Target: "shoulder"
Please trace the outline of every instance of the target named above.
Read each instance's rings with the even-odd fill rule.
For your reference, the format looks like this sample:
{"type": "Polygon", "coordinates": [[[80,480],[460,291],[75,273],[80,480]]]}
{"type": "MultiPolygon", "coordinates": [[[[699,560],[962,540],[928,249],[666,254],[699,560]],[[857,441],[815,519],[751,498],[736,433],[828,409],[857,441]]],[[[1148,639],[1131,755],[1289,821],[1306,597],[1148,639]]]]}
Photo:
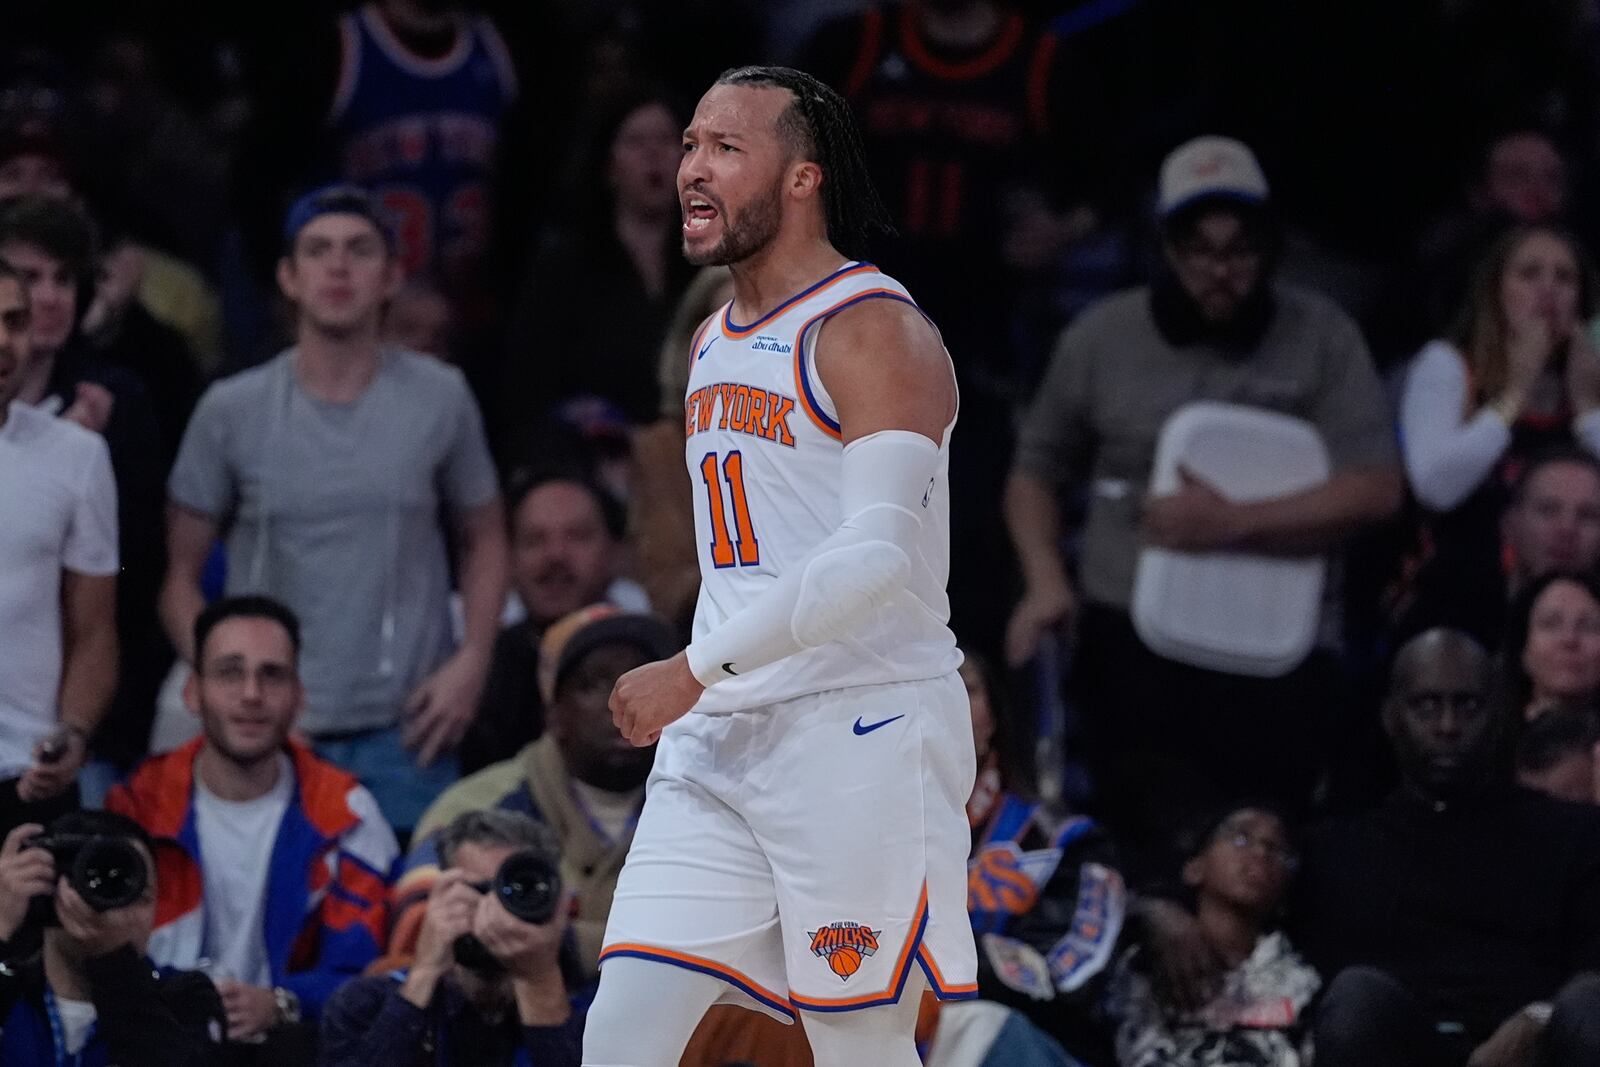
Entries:
{"type": "Polygon", "coordinates": [[[1092,304],[1084,310],[1065,332],[1065,336],[1097,337],[1116,333],[1126,329],[1130,323],[1146,323],[1153,329],[1153,316],[1151,308],[1151,292],[1149,286],[1139,286],[1116,292],[1092,304]]]}
{"type": "Polygon", "coordinates": [[[199,743],[197,739],[174,751],[150,757],[138,765],[125,781],[113,787],[107,795],[105,806],[109,810],[130,817],[157,836],[175,836],[181,828],[189,806],[193,762],[199,743]]]}
{"type": "Polygon", "coordinates": [[[1424,370],[1436,373],[1450,373],[1462,377],[1466,376],[1468,368],[1465,356],[1451,343],[1442,339],[1434,339],[1425,344],[1412,359],[1412,370],[1424,370]]]}
{"type": "Polygon", "coordinates": [[[1116,292],[1090,305],[1060,332],[1055,345],[1056,356],[1094,349],[1107,340],[1125,340],[1132,331],[1141,330],[1155,334],[1149,286],[1141,286],[1116,292]]]}
{"type": "Polygon", "coordinates": [[[1278,315],[1302,322],[1311,330],[1321,333],[1333,331],[1359,333],[1359,328],[1352,317],[1334,300],[1322,293],[1293,283],[1279,282],[1273,285],[1273,294],[1278,303],[1278,315]]]}
{"type": "Polygon", "coordinates": [[[419,839],[442,828],[464,812],[503,807],[510,797],[525,788],[524,761],[520,756],[493,764],[457,782],[440,795],[427,810],[417,825],[415,833],[419,839]]]}
{"type": "Polygon", "coordinates": [[[95,454],[106,447],[101,436],[75,423],[18,401],[12,401],[7,413],[7,422],[15,422],[10,438],[54,459],[71,456],[78,461],[95,454]]]}
{"type": "MultiPolygon", "coordinates": [[[[935,325],[916,304],[895,290],[883,294],[865,293],[853,298],[837,310],[830,311],[819,336],[817,354],[819,362],[827,360],[829,352],[870,352],[875,355],[934,364],[945,364],[944,347],[935,325]]],[[[883,362],[875,360],[851,360],[857,365],[883,362]]]]}
{"type": "Polygon", "coordinates": [[[217,380],[204,391],[194,415],[196,420],[208,417],[220,419],[231,418],[234,414],[264,404],[275,389],[281,388],[287,370],[288,354],[283,353],[261,364],[217,380]]]}
{"type": "Polygon", "coordinates": [[[437,409],[442,398],[458,408],[475,403],[464,373],[457,367],[435,357],[404,349],[391,349],[386,352],[386,364],[383,373],[400,388],[407,401],[422,404],[431,409],[437,409]]]}

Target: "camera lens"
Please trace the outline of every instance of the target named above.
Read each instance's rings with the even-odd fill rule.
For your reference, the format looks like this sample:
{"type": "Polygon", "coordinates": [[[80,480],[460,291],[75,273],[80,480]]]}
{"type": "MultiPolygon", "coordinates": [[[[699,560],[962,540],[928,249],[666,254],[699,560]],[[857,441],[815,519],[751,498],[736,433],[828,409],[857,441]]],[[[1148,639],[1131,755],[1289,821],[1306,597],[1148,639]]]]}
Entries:
{"type": "Polygon", "coordinates": [[[559,872],[537,852],[525,850],[510,855],[502,864],[493,880],[492,891],[509,913],[524,922],[542,926],[554,916],[561,889],[559,872]]]}
{"type": "Polygon", "coordinates": [[[74,858],[68,875],[70,883],[88,905],[98,911],[105,911],[130,905],[138,901],[143,894],[148,882],[148,872],[143,856],[129,840],[113,837],[97,837],[85,842],[74,858]]]}

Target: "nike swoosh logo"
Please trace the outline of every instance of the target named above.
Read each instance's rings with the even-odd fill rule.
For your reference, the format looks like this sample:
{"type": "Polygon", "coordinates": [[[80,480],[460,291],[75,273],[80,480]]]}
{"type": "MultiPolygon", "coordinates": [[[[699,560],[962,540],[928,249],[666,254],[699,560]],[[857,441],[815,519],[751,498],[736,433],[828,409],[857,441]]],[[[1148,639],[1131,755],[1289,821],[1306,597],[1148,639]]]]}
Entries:
{"type": "Polygon", "coordinates": [[[873,724],[864,726],[860,717],[854,722],[853,731],[858,736],[866,735],[906,716],[903,714],[882,720],[873,724]]]}
{"type": "Polygon", "coordinates": [[[695,357],[695,361],[697,362],[704,357],[712,346],[716,338],[713,337],[707,341],[705,345],[700,350],[695,357]]]}
{"type": "Polygon", "coordinates": [[[728,674],[732,676],[738,676],[738,672],[735,671],[732,666],[731,661],[722,664],[722,669],[728,674]]]}

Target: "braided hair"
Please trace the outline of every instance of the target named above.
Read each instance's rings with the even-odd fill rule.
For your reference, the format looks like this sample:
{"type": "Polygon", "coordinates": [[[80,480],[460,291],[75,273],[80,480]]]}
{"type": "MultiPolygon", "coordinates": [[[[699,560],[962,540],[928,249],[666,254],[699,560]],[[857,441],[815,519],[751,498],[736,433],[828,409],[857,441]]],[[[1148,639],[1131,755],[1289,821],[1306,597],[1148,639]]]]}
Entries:
{"type": "Polygon", "coordinates": [[[846,101],[837,92],[810,74],[792,68],[777,66],[747,66],[728,70],[717,79],[717,85],[771,87],[788,90],[794,99],[777,120],[778,134],[793,155],[817,162],[824,174],[822,189],[828,240],[837,250],[852,259],[864,258],[869,240],[876,234],[893,234],[893,226],[868,173],[860,137],[846,101]]]}

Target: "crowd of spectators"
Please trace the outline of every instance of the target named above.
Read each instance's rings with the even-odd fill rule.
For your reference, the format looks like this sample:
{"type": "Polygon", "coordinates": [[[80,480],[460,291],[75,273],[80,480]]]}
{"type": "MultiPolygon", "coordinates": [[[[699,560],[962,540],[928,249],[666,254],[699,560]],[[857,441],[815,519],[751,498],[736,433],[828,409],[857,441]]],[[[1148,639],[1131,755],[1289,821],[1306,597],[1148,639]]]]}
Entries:
{"type": "MultiPolygon", "coordinates": [[[[918,1046],[927,1065],[1007,1067],[1539,1067],[1600,1063],[1600,12],[1588,0],[1331,5],[1150,0],[757,0],[189,5],[17,5],[0,14],[0,986],[0,1064],[491,1064],[576,1067],[603,931],[653,759],[618,736],[606,700],[621,673],[683,647],[699,587],[682,433],[689,336],[731,293],[724,268],[691,269],[679,254],[678,133],[718,71],[750,62],[792,62],[831,83],[853,106],[894,229],[872,251],[939,325],[962,391],[951,464],[951,624],[963,646],[979,774],[970,801],[969,908],[980,957],[980,1001],[923,1005],[918,1046]],[[1231,660],[1175,651],[1153,574],[1173,559],[1246,590],[1316,575],[1310,645],[1282,670],[1251,665],[1239,597],[1165,603],[1234,642],[1231,660]],[[1283,457],[1174,458],[1175,425],[1196,412],[1286,416],[1320,442],[1321,478],[1266,496],[1233,487],[1283,457]]],[[[684,1064],[808,1067],[804,1027],[722,1005],[704,1019],[684,1064]]]]}

